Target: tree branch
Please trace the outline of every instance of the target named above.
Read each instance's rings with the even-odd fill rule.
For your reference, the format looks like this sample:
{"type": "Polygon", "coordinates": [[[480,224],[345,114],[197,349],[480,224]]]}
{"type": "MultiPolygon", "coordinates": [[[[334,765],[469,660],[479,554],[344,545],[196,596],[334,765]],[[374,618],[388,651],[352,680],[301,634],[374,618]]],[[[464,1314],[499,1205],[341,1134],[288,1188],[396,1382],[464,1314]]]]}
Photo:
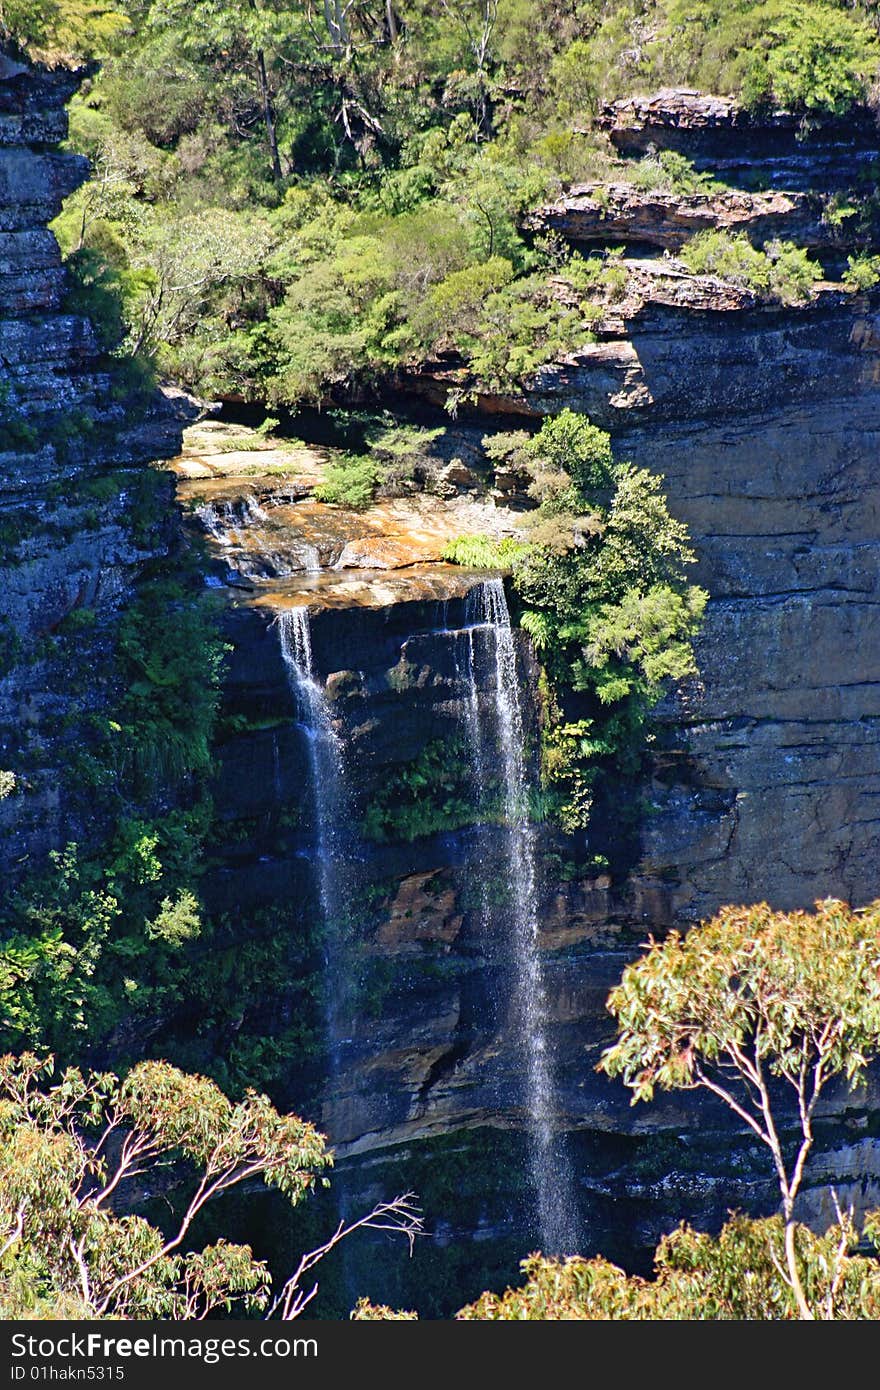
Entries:
{"type": "Polygon", "coordinates": [[[293,1273],[285,1283],[266,1314],[267,1320],[280,1310],[280,1318],[287,1321],[295,1319],[315,1296],[318,1286],[316,1282],[307,1294],[299,1286],[304,1275],[325,1257],[338,1244],[358,1229],[373,1229],[401,1235],[407,1239],[411,1255],[415,1239],[424,1233],[423,1220],[415,1204],[415,1193],[406,1193],[389,1202],[379,1203],[368,1213],[347,1225],[342,1220],[332,1236],[321,1246],[303,1255],[293,1273]]]}

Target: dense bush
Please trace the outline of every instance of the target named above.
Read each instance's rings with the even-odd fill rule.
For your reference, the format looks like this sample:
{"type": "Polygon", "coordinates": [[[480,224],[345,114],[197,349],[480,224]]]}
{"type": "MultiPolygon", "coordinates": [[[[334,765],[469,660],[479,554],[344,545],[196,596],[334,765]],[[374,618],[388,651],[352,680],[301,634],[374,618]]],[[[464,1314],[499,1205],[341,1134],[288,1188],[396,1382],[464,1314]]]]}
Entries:
{"type": "Polygon", "coordinates": [[[766,244],[763,251],[753,247],[745,235],[718,231],[706,231],[698,234],[681,249],[680,258],[695,274],[714,274],[762,297],[788,306],[809,301],[814,283],[822,278],[822,268],[815,262],[810,260],[807,252],[790,242],[773,241],[766,244]]]}
{"type": "MultiPolygon", "coordinates": [[[[654,1257],[655,1272],[652,1280],[630,1275],[603,1258],[561,1260],[533,1256],[522,1263],[525,1283],[500,1295],[487,1293],[457,1315],[465,1320],[791,1320],[798,1316],[794,1295],[783,1271],[783,1223],[777,1216],[760,1222],[733,1215],[715,1237],[683,1224],[660,1242],[654,1257]]],[[[797,1248],[817,1316],[832,1319],[876,1319],[880,1313],[880,1267],[874,1255],[857,1254],[858,1233],[847,1218],[840,1229],[833,1227],[820,1236],[801,1224],[797,1229],[797,1248]]],[[[357,1317],[403,1316],[362,1306],[357,1317]]],[[[876,1249],[879,1228],[875,1217],[867,1223],[867,1233],[876,1249]]]]}
{"type": "Polygon", "coordinates": [[[843,276],[843,282],[851,289],[858,291],[866,292],[876,287],[880,280],[880,256],[861,253],[847,258],[847,268],[843,276]]]}
{"type": "Polygon", "coordinates": [[[753,105],[772,103],[788,109],[839,113],[865,95],[880,61],[880,49],[875,28],[868,22],[870,8],[867,4],[846,8],[829,0],[721,0],[667,0],[667,23],[663,36],[668,47],[660,62],[704,89],[741,93],[746,102],[753,105]]]}
{"type": "Polygon", "coordinates": [[[314,488],[314,495],[320,501],[356,510],[363,510],[372,502],[383,471],[379,463],[371,456],[349,456],[328,466],[324,473],[322,482],[314,488]]]}
{"type": "MultiPolygon", "coordinates": [[[[119,625],[114,663],[83,696],[84,708],[77,713],[75,690],[69,720],[78,737],[69,757],[64,795],[87,808],[96,839],[87,847],[70,844],[7,896],[0,915],[0,1040],[10,1047],[47,1043],[66,1056],[88,1038],[93,1046],[105,1041],[121,1023],[175,1005],[188,986],[179,955],[203,930],[198,891],[202,848],[211,821],[204,783],[211,770],[209,743],[216,714],[223,651],[213,616],[192,586],[159,572],[144,584],[119,625]],[[102,700],[105,680],[112,696],[102,700]]],[[[70,644],[77,644],[84,621],[95,623],[92,610],[77,610],[56,638],[61,663],[70,644]]]]}
{"type": "Polygon", "coordinates": [[[686,583],[686,567],[692,560],[685,527],[668,514],[660,479],[630,464],[615,462],[609,436],[582,416],[568,410],[546,421],[536,436],[517,433],[486,439],[489,454],[521,474],[537,507],[525,516],[520,539],[495,542],[480,537],[462,538],[445,551],[457,563],[512,569],[513,588],[521,607],[520,623],[530,635],[543,665],[542,774],[545,788],[553,795],[555,817],[567,831],[583,828],[588,823],[596,777],[603,768],[631,774],[639,765],[648,715],[669,680],[679,680],[695,671],[691,641],[701,618],[707,595],[686,583]]]}
{"type": "MultiPolygon", "coordinates": [[[[161,369],[205,396],[228,394],[290,406],[329,398],[435,356],[451,357],[469,370],[460,389],[514,393],[544,364],[588,342],[604,304],[621,292],[625,270],[588,271],[552,239],[523,235],[523,215],[573,178],[609,176],[617,161],[607,141],[591,124],[601,99],[671,81],[691,83],[811,112],[839,111],[866,93],[880,58],[869,5],[799,0],[623,0],[585,8],[507,0],[479,11],[412,0],[392,10],[353,0],[338,26],[332,8],[311,15],[273,0],[243,9],[224,0],[154,0],[121,14],[72,0],[16,0],[1,11],[8,31],[76,52],[75,29],[95,28],[94,52],[108,52],[102,73],[71,107],[72,140],[95,162],[95,178],[70,199],[56,226],[63,246],[90,285],[109,337],[119,334],[109,290],[118,296],[130,350],[157,356],[161,369]]],[[[720,260],[758,292],[794,304],[807,299],[813,268],[792,247],[764,248],[770,262],[754,262],[736,245],[720,260]]],[[[628,170],[637,185],[689,195],[714,186],[678,152],[662,151],[628,170]]]]}

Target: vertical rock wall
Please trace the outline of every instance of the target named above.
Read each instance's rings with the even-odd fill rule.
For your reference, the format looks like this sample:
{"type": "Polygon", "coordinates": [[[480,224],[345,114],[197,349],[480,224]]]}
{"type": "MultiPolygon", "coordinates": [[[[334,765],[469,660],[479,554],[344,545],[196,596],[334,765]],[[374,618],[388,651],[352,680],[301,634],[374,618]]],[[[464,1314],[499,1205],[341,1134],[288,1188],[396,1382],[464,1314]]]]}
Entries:
{"type": "Polygon", "coordinates": [[[136,402],[118,374],[119,364],[102,352],[90,318],[67,310],[69,286],[57,243],[47,224],[58,214],[63,200],[89,176],[86,159],[56,149],[68,130],[65,105],[77,86],[77,73],[28,68],[4,58],[0,81],[0,768],[15,775],[15,790],[0,801],[0,864],[6,872],[38,861],[48,848],[92,832],[88,807],[62,791],[63,774],[79,737],[77,717],[101,706],[100,674],[106,672],[116,618],[145,562],[167,551],[176,531],[170,482],[146,469],[148,461],[177,451],[182,423],[164,398],[136,402]]]}

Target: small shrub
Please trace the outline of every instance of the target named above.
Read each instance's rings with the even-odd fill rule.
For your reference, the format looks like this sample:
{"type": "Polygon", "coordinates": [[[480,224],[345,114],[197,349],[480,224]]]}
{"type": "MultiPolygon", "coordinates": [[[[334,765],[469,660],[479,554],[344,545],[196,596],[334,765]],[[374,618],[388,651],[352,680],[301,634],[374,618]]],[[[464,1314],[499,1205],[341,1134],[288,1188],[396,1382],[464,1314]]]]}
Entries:
{"type": "Polygon", "coordinates": [[[534,274],[512,282],[486,298],[476,335],[461,335],[458,345],[478,382],[490,390],[520,390],[524,382],[544,365],[594,340],[591,324],[596,316],[591,307],[580,303],[576,309],[561,302],[557,287],[547,274],[534,274]]]}
{"type": "Polygon", "coordinates": [[[91,607],[79,607],[74,609],[63,619],[63,630],[68,633],[76,633],[93,628],[97,621],[97,612],[91,607]]]}
{"type": "Polygon", "coordinates": [[[863,253],[848,257],[847,269],[842,276],[843,283],[850,289],[856,292],[867,292],[874,288],[880,281],[880,256],[863,253]]]}
{"type": "Polygon", "coordinates": [[[680,259],[693,273],[715,275],[754,293],[761,298],[791,305],[808,302],[814,283],[823,277],[821,267],[809,259],[806,251],[790,242],[771,241],[762,251],[752,246],[745,234],[711,230],[699,233],[681,249],[680,259]]]}
{"type": "Polygon", "coordinates": [[[656,157],[648,156],[630,168],[629,177],[634,186],[642,190],[669,192],[685,196],[716,191],[723,186],[706,173],[696,170],[689,159],[677,151],[663,150],[656,157]]]}
{"type": "Polygon", "coordinates": [[[444,547],[443,554],[444,559],[467,568],[491,570],[509,569],[523,554],[526,548],[523,542],[510,537],[496,538],[481,534],[456,536],[444,547]]]}
{"type": "Polygon", "coordinates": [[[410,842],[420,837],[478,823],[481,809],[475,802],[469,753],[464,741],[454,738],[434,740],[426,745],[418,756],[391,775],[369,805],[364,818],[363,833],[368,838],[379,842],[400,841],[410,842]]]}
{"type": "Polygon", "coordinates": [[[318,501],[355,510],[365,510],[373,501],[384,472],[383,467],[373,458],[367,455],[361,456],[349,455],[328,466],[324,475],[324,479],[314,490],[314,496],[318,501]]]}

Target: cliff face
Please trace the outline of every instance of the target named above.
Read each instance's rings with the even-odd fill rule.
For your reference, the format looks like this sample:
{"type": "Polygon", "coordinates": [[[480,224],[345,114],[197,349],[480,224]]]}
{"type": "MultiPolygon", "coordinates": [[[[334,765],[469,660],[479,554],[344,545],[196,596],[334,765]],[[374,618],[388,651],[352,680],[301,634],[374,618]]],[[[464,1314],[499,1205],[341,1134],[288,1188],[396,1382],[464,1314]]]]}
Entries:
{"type": "Polygon", "coordinates": [[[57,244],[47,224],[59,211],[63,199],[88,177],[87,160],[54,149],[67,133],[66,103],[77,85],[77,74],[28,68],[5,61],[0,88],[0,765],[16,777],[14,792],[0,800],[0,860],[4,873],[38,864],[48,849],[95,833],[94,805],[63,784],[69,763],[83,743],[81,717],[98,712],[103,697],[98,676],[107,667],[116,618],[145,563],[167,551],[175,530],[170,480],[144,465],[179,448],[181,420],[160,396],[136,403],[115,362],[101,351],[91,320],[66,308],[69,286],[57,244]]]}
{"type": "MultiPolygon", "coordinates": [[[[617,454],[663,475],[671,510],[688,524],[698,557],[694,577],[712,596],[697,651],[701,678],[659,711],[663,730],[634,881],[649,886],[664,920],[698,921],[725,902],[766,899],[778,906],[809,906],[816,896],[838,895],[859,904],[876,897],[878,752],[877,459],[880,418],[880,321],[876,296],[858,296],[821,281],[803,307],[764,303],[750,288],[691,273],[673,258],[624,258],[630,281],[622,302],[608,306],[593,344],[540,372],[520,399],[482,399],[484,410],[536,415],[571,407],[612,432],[617,454]]],[[[752,147],[762,176],[775,185],[796,157],[803,182],[820,177],[836,151],[839,179],[855,178],[853,166],[878,153],[877,129],[870,117],[857,117],[846,154],[840,122],[829,122],[804,136],[784,114],[759,122],[738,112],[731,102],[669,92],[608,110],[612,138],[623,150],[673,148],[701,156],[714,169],[752,147]]],[[[612,187],[610,229],[578,190],[540,214],[537,221],[577,237],[676,245],[695,212],[742,211],[748,235],[763,239],[755,207],[777,206],[776,235],[799,237],[802,207],[814,192],[651,197],[612,187]],[[646,198],[660,230],[645,227],[646,198]]],[[[451,381],[440,373],[413,384],[419,393],[438,400],[451,381]]],[[[868,223],[837,228],[838,249],[854,250],[868,223]]]]}
{"type": "MultiPolygon", "coordinates": [[[[477,411],[446,430],[458,462],[458,529],[484,530],[475,444],[497,416],[531,418],[569,406],[613,432],[616,454],[664,475],[671,510],[688,523],[698,557],[694,576],[712,595],[697,652],[701,676],[662,707],[645,804],[626,874],[587,872],[584,852],[550,836],[542,844],[541,920],[561,1121],[572,1133],[583,1199],[600,1240],[602,1203],[613,1197],[619,1225],[648,1245],[674,1214],[716,1219],[730,1204],[773,1204],[760,1156],[747,1143],[733,1153],[727,1120],[715,1107],[671,1100],[632,1110],[624,1093],[597,1078],[592,1066],[607,1035],[605,995],[647,932],[694,924],[726,902],[767,900],[777,907],[808,906],[820,895],[866,902],[877,896],[880,676],[876,459],[880,432],[880,322],[875,301],[821,282],[806,306],[786,307],[668,260],[629,257],[629,288],[598,326],[596,343],[539,373],[522,397],[478,399],[477,411]]],[[[296,572],[294,588],[256,603],[242,594],[230,616],[236,649],[228,690],[229,708],[252,726],[223,745],[221,794],[232,828],[238,813],[249,819],[214,886],[227,907],[278,894],[309,902],[309,869],[295,832],[285,849],[269,833],[308,778],[303,734],[296,727],[273,615],[285,602],[311,602],[316,668],[330,690],[359,814],[431,740],[451,743],[465,718],[451,632],[460,622],[460,589],[448,588],[436,541],[412,551],[361,539],[360,559],[337,539],[330,546],[309,506],[252,479],[244,487],[270,515],[284,511],[287,552],[269,546],[272,568],[254,569],[253,549],[267,555],[265,539],[248,547],[244,511],[218,550],[239,574],[244,552],[258,583],[296,572]],[[255,727],[279,708],[288,713],[270,729],[255,727]]],[[[400,1182],[449,1134],[474,1155],[484,1126],[516,1130],[524,1124],[519,1043],[502,1006],[504,942],[487,935],[473,904],[473,874],[490,883],[502,870],[491,838],[454,828],[407,842],[361,844],[357,1001],[322,1112],[356,1188],[381,1164],[400,1182]]],[[[823,1121],[827,1151],[813,1172],[817,1188],[830,1178],[861,1201],[878,1168],[874,1141],[860,1137],[875,1103],[869,1095],[844,1123],[833,1105],[823,1121]]],[[[733,192],[725,205],[746,210],[749,231],[797,236],[811,201],[796,190],[764,198],[733,192]],[[771,203],[776,223],[763,224],[751,215],[771,203]]],[[[808,159],[789,123],[745,132],[777,170],[808,159]]],[[[675,245],[688,214],[688,199],[661,199],[656,245],[675,245]]],[[[516,1222],[487,1177],[474,1209],[496,1234],[516,1222]]],[[[456,374],[435,372],[401,383],[408,396],[440,402],[456,374]]],[[[608,805],[594,837],[613,848],[632,832],[608,805]]],[[[704,136],[707,152],[732,151],[736,119],[704,136]]],[[[835,125],[811,155],[821,176],[842,134],[835,125]]],[[[854,159],[876,152],[876,135],[859,125],[854,159]]],[[[551,226],[584,213],[567,202],[542,214],[551,226]]],[[[623,199],[607,240],[618,244],[629,212],[623,199]]],[[[627,226],[633,243],[649,242],[640,212],[627,226]]],[[[822,245],[818,213],[812,245],[822,245]]]]}
{"type": "Polygon", "coordinates": [[[669,149],[685,155],[699,169],[705,169],[732,184],[747,188],[757,185],[815,192],[838,191],[857,182],[861,173],[869,178],[877,150],[877,124],[874,112],[864,107],[851,109],[844,117],[811,112],[807,117],[783,110],[749,110],[738,105],[734,98],[706,94],[690,89],[663,89],[651,95],[631,97],[607,104],[600,113],[600,121],[618,152],[628,158],[669,149]]]}
{"type": "MultiPolygon", "coordinates": [[[[877,896],[878,628],[877,454],[880,423],[880,319],[875,299],[843,295],[822,284],[806,308],[678,302],[665,265],[651,262],[659,291],[625,318],[625,336],[609,333],[578,360],[544,374],[528,404],[547,410],[570,404],[606,424],[621,452],[664,476],[671,507],[689,526],[699,561],[695,576],[712,595],[698,650],[700,681],[661,712],[669,739],[655,766],[651,813],[644,822],[641,872],[663,886],[671,916],[693,922],[724,902],[766,899],[779,907],[807,905],[817,896],[837,895],[859,904],[877,896]]],[[[753,145],[762,176],[775,185],[790,172],[792,158],[814,191],[836,150],[838,187],[854,177],[854,167],[877,152],[877,129],[868,118],[856,118],[845,154],[837,121],[798,134],[790,118],[744,119],[730,105],[679,93],[621,105],[605,113],[613,139],[621,149],[678,148],[724,165],[753,145]]],[[[795,193],[774,234],[799,238],[802,200],[816,195],[795,193]]],[[[839,244],[875,236],[871,222],[854,218],[835,230],[839,244]]],[[[685,219],[693,200],[684,197],[678,205],[685,219]]],[[[638,213],[631,232],[643,235],[638,213]]]]}
{"type": "Polygon", "coordinates": [[[698,645],[700,680],[661,712],[670,742],[656,763],[652,811],[645,823],[643,870],[665,886],[672,914],[696,921],[726,901],[767,899],[779,906],[808,905],[817,894],[865,902],[876,896],[878,749],[877,567],[878,319],[869,305],[849,302],[826,310],[695,312],[653,305],[629,323],[624,358],[609,366],[604,343],[565,368],[546,374],[531,402],[547,409],[569,404],[611,427],[620,453],[664,476],[671,508],[690,528],[699,561],[695,576],[712,597],[698,645]]]}
{"type": "MultiPolygon", "coordinates": [[[[454,1145],[471,1185],[457,1218],[461,1230],[516,1238],[514,1259],[523,1252],[525,1200],[510,1172],[524,1118],[521,1045],[508,1013],[508,944],[481,919],[472,885],[498,882],[504,862],[495,836],[447,821],[427,834],[368,836],[366,811],[431,744],[447,751],[450,777],[466,712],[457,633],[477,577],[441,564],[444,540],[463,531],[510,531],[515,483],[499,479],[489,496],[477,441],[498,414],[532,419],[570,405],[612,432],[617,453],[664,475],[671,509],[689,524],[699,560],[694,576],[712,595],[698,650],[700,679],[664,706],[638,834],[607,805],[595,837],[627,851],[611,874],[585,868],[592,848],[543,835],[540,911],[561,1127],[570,1131],[584,1206],[597,1244],[648,1245],[681,1214],[716,1219],[728,1205],[773,1203],[761,1153],[736,1140],[718,1109],[673,1099],[636,1110],[592,1069],[607,1032],[605,995],[648,931],[693,924],[725,902],[765,898],[780,908],[835,894],[862,903],[877,895],[880,679],[876,457],[880,419],[880,322],[874,302],[823,284],[803,309],[762,304],[753,293],[665,261],[628,256],[629,288],[598,326],[596,342],[541,373],[519,399],[482,399],[475,415],[452,426],[423,480],[429,495],[351,518],[318,506],[308,495],[323,465],[318,453],[238,460],[227,439],[201,462],[183,458],[181,492],[213,539],[232,652],[214,791],[219,823],[204,895],[234,924],[267,904],[288,904],[292,933],[308,935],[318,912],[308,821],[309,752],[281,652],[276,615],[293,602],[311,605],[315,671],[327,689],[344,747],[355,871],[350,914],[357,922],[345,1035],[319,1102],[315,1077],[291,1077],[290,1100],[320,1107],[354,1190],[414,1184],[432,1209],[433,1156],[448,1170],[454,1145]]],[[[15,792],[0,799],[0,854],[5,870],[89,830],[89,806],[64,779],[125,601],[146,564],[173,546],[177,531],[166,482],[142,463],[176,450],[181,423],[167,404],[133,412],[86,318],[65,311],[66,282],[46,223],[86,172],[81,160],[56,153],[72,78],[25,72],[0,85],[0,767],[16,774],[15,792]],[[155,479],[151,502],[132,501],[144,477],[155,479]]],[[[808,149],[784,119],[756,128],[731,111],[670,99],[610,115],[620,149],[683,148],[731,169],[764,157],[772,192],[646,200],[613,193],[605,228],[592,193],[576,193],[542,219],[576,241],[676,248],[683,230],[724,218],[756,235],[792,235],[824,248],[825,225],[810,192],[841,166],[845,133],[832,123],[808,149]]],[[[826,1116],[815,1178],[861,1200],[878,1170],[871,1096],[826,1116]]],[[[426,373],[403,385],[409,396],[441,402],[450,378],[426,373]]],[[[858,121],[847,170],[876,157],[876,131],[858,121]]],[[[518,644],[523,686],[535,676],[527,643],[518,644]]],[[[827,234],[834,254],[870,240],[827,234]]],[[[446,795],[443,782],[414,798],[419,803],[446,795]]],[[[474,698],[492,695],[484,670],[474,698]]]]}

